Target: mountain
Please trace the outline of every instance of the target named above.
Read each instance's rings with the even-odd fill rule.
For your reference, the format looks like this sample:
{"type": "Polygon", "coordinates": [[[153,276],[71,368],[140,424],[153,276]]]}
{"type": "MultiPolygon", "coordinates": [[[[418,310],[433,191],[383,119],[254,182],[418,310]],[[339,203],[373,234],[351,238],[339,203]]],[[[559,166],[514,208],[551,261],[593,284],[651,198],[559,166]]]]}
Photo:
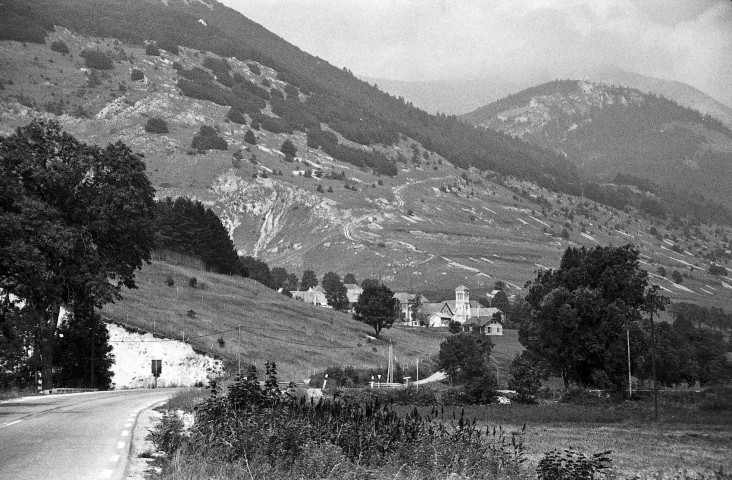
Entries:
{"type": "Polygon", "coordinates": [[[215,2],[76,0],[42,0],[35,2],[4,1],[0,8],[0,132],[4,136],[36,117],[49,117],[82,141],[101,144],[120,140],[145,156],[147,171],[159,197],[187,197],[200,200],[220,217],[241,254],[253,256],[298,274],[313,268],[320,279],[326,272],[355,273],[358,279],[379,277],[395,290],[422,291],[431,301],[452,298],[456,285],[467,284],[476,299],[499,279],[507,282],[509,294],[521,294],[523,284],[536,276],[536,269],[556,267],[566,246],[633,242],[642,247],[643,260],[652,271],[681,269],[687,275],[682,286],[659,275],[658,282],[676,298],[719,305],[728,304],[732,279],[708,274],[710,263],[729,260],[729,227],[700,224],[699,219],[725,219],[725,212],[669,222],[638,209],[650,194],[635,186],[606,186],[623,201],[616,205],[605,189],[592,197],[573,164],[559,154],[502,133],[480,130],[452,116],[430,115],[289,44],[239,14],[215,2]],[[293,156],[284,145],[288,139],[296,148],[293,156]]]}
{"type": "Polygon", "coordinates": [[[610,182],[619,174],[648,180],[665,188],[694,193],[703,193],[705,197],[730,207],[732,202],[729,186],[732,175],[732,131],[719,120],[679,105],[670,100],[627,87],[584,81],[565,80],[552,82],[530,88],[480,108],[462,117],[474,125],[512,135],[539,146],[551,149],[565,156],[585,172],[610,182]]]}
{"type": "Polygon", "coordinates": [[[719,120],[728,127],[732,129],[732,108],[720,102],[703,92],[685,83],[646,76],[624,70],[616,66],[607,65],[587,74],[586,79],[596,82],[630,87],[646,92],[663,96],[681,105],[711,116],[719,120]]]}

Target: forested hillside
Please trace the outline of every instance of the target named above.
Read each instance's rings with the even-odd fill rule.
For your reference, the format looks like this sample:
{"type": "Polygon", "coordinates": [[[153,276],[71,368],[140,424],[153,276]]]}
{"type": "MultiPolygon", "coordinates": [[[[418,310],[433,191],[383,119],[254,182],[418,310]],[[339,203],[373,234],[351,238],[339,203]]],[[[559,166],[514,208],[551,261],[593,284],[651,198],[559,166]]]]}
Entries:
{"type": "Polygon", "coordinates": [[[619,208],[626,204],[641,208],[662,219],[666,214],[691,217],[710,222],[730,222],[732,202],[728,183],[732,174],[732,131],[721,121],[680,105],[669,99],[626,87],[573,80],[558,80],[523,90],[467,114],[463,118],[478,126],[513,135],[534,144],[560,153],[577,165],[586,179],[598,178],[600,185],[589,185],[585,192],[589,197],[619,208]],[[643,188],[643,195],[624,189],[623,185],[643,188]]]}
{"type": "MultiPolygon", "coordinates": [[[[215,2],[203,3],[138,1],[123,4],[110,0],[75,1],[71,0],[43,0],[30,4],[17,0],[4,2],[0,39],[43,42],[43,31],[57,25],[88,35],[120,39],[136,43],[153,41],[161,48],[172,49],[183,46],[245,61],[254,60],[275,69],[280,79],[297,88],[303,95],[299,102],[288,96],[275,102],[272,109],[283,118],[271,123],[270,128],[285,131],[308,129],[315,136],[319,135],[317,122],[324,123],[348,139],[363,145],[395,143],[401,134],[419,141],[424,147],[441,155],[454,164],[464,168],[471,166],[534,180],[543,185],[567,192],[579,191],[575,168],[562,157],[496,132],[478,131],[454,117],[430,115],[355,78],[349,71],[336,68],[324,61],[303,52],[238,13],[215,2]],[[10,23],[26,25],[23,29],[11,28],[10,23]]],[[[217,73],[215,82],[207,73],[180,71],[182,78],[178,85],[186,95],[199,96],[256,114],[262,105],[245,85],[217,73]]],[[[385,161],[377,156],[369,166],[379,171],[385,161]]],[[[395,169],[383,166],[384,174],[395,174],[395,169]]],[[[221,74],[227,70],[222,64],[221,74]]],[[[366,160],[354,160],[368,164],[366,160]]]]}

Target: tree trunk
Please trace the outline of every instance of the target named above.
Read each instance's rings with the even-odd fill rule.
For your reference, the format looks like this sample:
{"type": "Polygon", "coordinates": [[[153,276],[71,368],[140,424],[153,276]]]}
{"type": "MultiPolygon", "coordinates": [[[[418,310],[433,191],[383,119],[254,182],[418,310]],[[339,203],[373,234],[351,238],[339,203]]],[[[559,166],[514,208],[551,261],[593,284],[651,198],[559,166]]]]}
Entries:
{"type": "Polygon", "coordinates": [[[56,335],[60,310],[60,304],[54,304],[40,311],[37,308],[38,317],[37,321],[41,323],[39,330],[39,334],[40,338],[38,343],[40,351],[42,372],[42,390],[49,390],[53,388],[53,359],[56,341],[56,335]]]}

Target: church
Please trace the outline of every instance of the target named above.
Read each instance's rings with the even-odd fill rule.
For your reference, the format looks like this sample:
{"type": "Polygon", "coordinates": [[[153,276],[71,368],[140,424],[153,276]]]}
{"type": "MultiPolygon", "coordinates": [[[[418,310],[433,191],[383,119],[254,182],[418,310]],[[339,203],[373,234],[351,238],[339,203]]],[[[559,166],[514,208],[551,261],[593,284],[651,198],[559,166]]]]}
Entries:
{"type": "Polygon", "coordinates": [[[488,335],[503,335],[503,313],[497,308],[481,306],[477,300],[470,301],[470,291],[465,285],[460,285],[455,290],[455,300],[449,300],[438,302],[422,303],[422,311],[426,316],[426,321],[430,327],[447,327],[450,322],[459,322],[465,331],[476,331],[488,335]]]}

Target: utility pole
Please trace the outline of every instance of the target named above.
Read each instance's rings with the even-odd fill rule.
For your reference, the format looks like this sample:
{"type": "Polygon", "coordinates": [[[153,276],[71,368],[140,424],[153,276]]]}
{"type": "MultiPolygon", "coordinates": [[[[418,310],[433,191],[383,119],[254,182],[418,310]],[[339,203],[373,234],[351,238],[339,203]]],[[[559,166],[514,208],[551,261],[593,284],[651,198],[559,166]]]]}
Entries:
{"type": "Polygon", "coordinates": [[[631,365],[630,343],[629,338],[629,327],[626,331],[627,335],[627,346],[628,366],[628,370],[629,392],[629,400],[632,396],[632,388],[631,365]]]}
{"type": "Polygon", "coordinates": [[[650,311],[652,355],[652,370],[654,394],[654,419],[657,423],[659,418],[658,409],[658,391],[656,371],[656,351],[653,314],[654,310],[654,292],[652,291],[649,295],[651,300],[650,305],[650,311]]]}
{"type": "Polygon", "coordinates": [[[90,371],[90,388],[95,388],[95,331],[94,310],[93,297],[90,296],[90,311],[91,333],[91,348],[90,371]]]}
{"type": "Polygon", "coordinates": [[[240,332],[240,327],[238,324],[237,329],[237,336],[238,346],[237,350],[238,368],[238,372],[239,378],[241,375],[241,354],[240,349],[241,351],[240,332]]]}

